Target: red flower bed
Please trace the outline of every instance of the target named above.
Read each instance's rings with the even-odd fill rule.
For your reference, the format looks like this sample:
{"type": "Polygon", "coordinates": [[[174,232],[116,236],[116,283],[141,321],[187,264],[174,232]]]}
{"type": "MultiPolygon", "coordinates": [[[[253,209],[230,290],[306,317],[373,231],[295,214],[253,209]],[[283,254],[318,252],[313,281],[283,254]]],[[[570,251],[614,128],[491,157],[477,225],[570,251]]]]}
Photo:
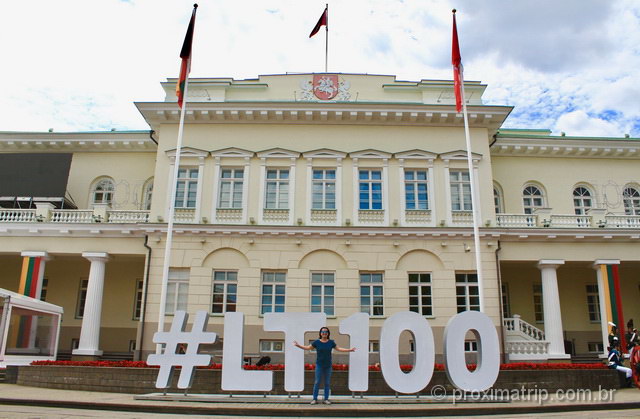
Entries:
{"type": "MultiPolygon", "coordinates": [[[[569,369],[608,369],[605,365],[600,363],[592,364],[550,363],[532,363],[520,362],[518,363],[501,364],[500,370],[546,370],[569,369]]],[[[98,367],[115,367],[138,368],[157,368],[157,366],[152,366],[143,361],[33,361],[31,365],[83,366],[98,367]]],[[[245,370],[271,370],[275,371],[284,370],[284,364],[270,364],[262,366],[248,365],[243,366],[245,370]]],[[[349,368],[347,364],[333,364],[333,371],[347,371],[349,368]]],[[[208,369],[221,369],[223,364],[216,363],[201,368],[208,369]]],[[[408,372],[412,370],[413,366],[409,364],[404,364],[400,366],[401,370],[408,372]]],[[[444,371],[444,364],[434,364],[434,371],[444,371]]],[[[380,371],[379,364],[369,365],[369,371],[380,371]]],[[[306,363],[305,370],[315,370],[315,364],[306,363]]],[[[476,364],[468,364],[467,366],[470,371],[476,370],[476,364]]]]}

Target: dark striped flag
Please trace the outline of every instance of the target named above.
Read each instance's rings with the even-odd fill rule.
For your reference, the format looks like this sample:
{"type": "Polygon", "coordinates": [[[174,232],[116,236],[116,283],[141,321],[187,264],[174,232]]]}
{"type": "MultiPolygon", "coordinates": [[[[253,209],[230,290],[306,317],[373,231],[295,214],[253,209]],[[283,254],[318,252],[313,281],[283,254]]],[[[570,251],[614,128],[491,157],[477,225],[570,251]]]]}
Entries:
{"type": "Polygon", "coordinates": [[[454,87],[456,102],[456,108],[457,112],[462,112],[462,75],[463,69],[461,61],[461,56],[459,46],[455,13],[457,12],[453,8],[453,22],[452,45],[452,61],[454,76],[454,87]]]}
{"type": "Polygon", "coordinates": [[[324,24],[328,29],[328,6],[327,6],[313,29],[310,34],[309,37],[310,38],[316,34],[324,24]]]}
{"type": "Polygon", "coordinates": [[[194,7],[187,31],[180,54],[181,62],[180,76],[176,85],[176,95],[178,99],[178,105],[181,109],[184,99],[184,94],[186,81],[190,70],[192,46],[193,37],[196,13],[198,5],[194,3],[194,7]]]}

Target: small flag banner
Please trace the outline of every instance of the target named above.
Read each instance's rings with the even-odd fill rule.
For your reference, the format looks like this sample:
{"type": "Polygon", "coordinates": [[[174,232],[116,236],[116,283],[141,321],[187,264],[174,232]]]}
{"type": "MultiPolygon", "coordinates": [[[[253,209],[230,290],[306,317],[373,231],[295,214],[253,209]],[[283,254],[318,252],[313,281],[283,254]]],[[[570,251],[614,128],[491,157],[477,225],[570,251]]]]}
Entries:
{"type": "MultiPolygon", "coordinates": [[[[38,299],[40,298],[41,291],[42,269],[44,266],[43,261],[43,257],[24,256],[19,288],[19,294],[38,299]]],[[[15,338],[16,348],[29,348],[32,334],[31,331],[34,322],[33,316],[27,316],[21,315],[19,325],[15,338]]]]}
{"type": "Polygon", "coordinates": [[[603,289],[605,307],[601,308],[602,314],[606,316],[607,322],[611,322],[617,325],[621,347],[624,351],[626,344],[624,333],[624,323],[622,302],[620,290],[620,284],[618,268],[618,264],[608,265],[603,265],[600,265],[602,275],[604,291],[603,289]]]}

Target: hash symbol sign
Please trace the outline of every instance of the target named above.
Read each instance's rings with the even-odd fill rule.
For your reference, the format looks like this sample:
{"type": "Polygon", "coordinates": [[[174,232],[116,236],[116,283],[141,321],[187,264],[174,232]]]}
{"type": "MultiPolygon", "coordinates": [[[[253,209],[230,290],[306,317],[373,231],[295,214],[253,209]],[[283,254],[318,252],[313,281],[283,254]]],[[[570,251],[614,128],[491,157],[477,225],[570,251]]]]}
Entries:
{"type": "Polygon", "coordinates": [[[165,344],[164,352],[160,354],[150,354],[147,360],[147,364],[161,366],[156,381],[156,388],[169,388],[175,367],[180,365],[181,369],[177,387],[181,389],[186,389],[191,387],[195,367],[209,365],[212,356],[205,354],[198,354],[199,344],[214,343],[217,337],[216,333],[205,331],[208,323],[208,314],[205,310],[197,312],[195,321],[190,332],[185,331],[189,315],[184,311],[176,311],[171,327],[170,332],[155,332],[152,342],[165,344]],[[179,344],[187,344],[185,353],[178,353],[179,344]]]}

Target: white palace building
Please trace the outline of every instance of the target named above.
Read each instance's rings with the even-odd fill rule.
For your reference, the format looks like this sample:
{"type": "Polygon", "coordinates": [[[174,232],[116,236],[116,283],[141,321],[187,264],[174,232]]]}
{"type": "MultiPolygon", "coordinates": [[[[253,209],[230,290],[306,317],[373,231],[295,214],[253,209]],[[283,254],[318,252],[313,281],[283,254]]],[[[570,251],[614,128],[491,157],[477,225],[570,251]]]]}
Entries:
{"type": "MultiPolygon", "coordinates": [[[[19,293],[22,279],[36,263],[39,298],[64,308],[58,357],[143,359],[156,348],[151,339],[157,329],[170,198],[168,191],[174,171],[178,170],[175,223],[165,310],[167,328],[177,310],[210,312],[209,329],[222,335],[225,311],[245,313],[245,354],[282,359],[284,334],[262,330],[264,312],[325,312],[339,345],[348,346],[347,337],[338,335],[338,322],[361,310],[371,316],[370,360],[376,363],[380,327],[395,312],[412,310],[425,316],[433,328],[437,358],[442,355],[442,334],[447,321],[459,311],[479,309],[471,208],[471,191],[466,157],[463,117],[455,109],[452,81],[437,80],[399,81],[394,76],[350,74],[263,75],[256,79],[206,78],[190,80],[180,167],[174,167],[180,113],[174,92],[175,78],[162,83],[166,96],[165,102],[135,103],[149,125],[150,131],[72,132],[0,132],[0,288],[19,293]],[[323,100],[314,95],[321,79],[333,88],[323,100]]],[[[601,311],[604,302],[600,265],[618,265],[625,319],[640,321],[640,139],[554,136],[547,130],[501,129],[512,107],[482,104],[486,84],[466,82],[474,172],[479,182],[480,249],[486,311],[500,334],[504,361],[594,359],[606,350],[607,326],[601,311]]],[[[408,358],[412,349],[411,334],[404,332],[400,349],[408,358]]],[[[472,337],[464,346],[471,355],[477,348],[472,337]]],[[[19,349],[19,341],[9,339],[6,350],[19,349]]],[[[219,343],[204,349],[221,354],[219,343]]]]}

